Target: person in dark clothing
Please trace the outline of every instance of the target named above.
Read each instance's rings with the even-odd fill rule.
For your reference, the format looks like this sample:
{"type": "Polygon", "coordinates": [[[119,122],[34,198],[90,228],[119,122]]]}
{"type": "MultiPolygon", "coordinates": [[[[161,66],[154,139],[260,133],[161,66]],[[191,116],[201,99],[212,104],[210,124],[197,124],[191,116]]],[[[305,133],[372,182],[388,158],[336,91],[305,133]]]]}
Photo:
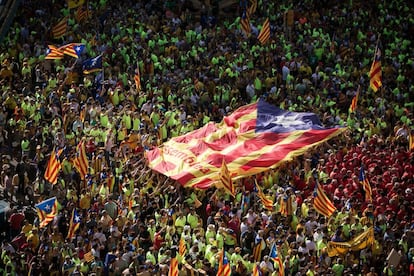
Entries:
{"type": "Polygon", "coordinates": [[[19,181],[18,185],[18,189],[17,193],[24,196],[25,192],[25,175],[27,168],[27,156],[25,155],[24,154],[21,158],[20,162],[17,164],[15,172],[18,176],[19,181]]]}
{"type": "Polygon", "coordinates": [[[144,249],[145,253],[151,246],[151,239],[149,231],[147,229],[144,224],[141,224],[139,228],[139,238],[140,246],[144,249]]]}
{"type": "Polygon", "coordinates": [[[253,229],[253,227],[249,226],[248,230],[244,233],[242,235],[241,240],[241,244],[244,252],[247,253],[252,251],[255,240],[255,237],[256,235],[253,229]]]}

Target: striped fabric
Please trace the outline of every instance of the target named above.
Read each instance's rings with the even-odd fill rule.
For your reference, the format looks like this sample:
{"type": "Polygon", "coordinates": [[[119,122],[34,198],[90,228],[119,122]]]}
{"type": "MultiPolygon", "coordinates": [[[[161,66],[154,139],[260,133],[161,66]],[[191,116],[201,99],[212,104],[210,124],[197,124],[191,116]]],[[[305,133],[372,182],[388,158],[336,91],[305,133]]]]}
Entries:
{"type": "Polygon", "coordinates": [[[75,58],[79,58],[80,55],[85,47],[85,45],[84,44],[76,43],[69,43],[71,44],[67,44],[60,47],[59,50],[63,52],[66,55],[68,55],[75,58]]]}
{"type": "Polygon", "coordinates": [[[68,25],[68,17],[65,17],[57,23],[52,29],[52,34],[53,38],[57,39],[62,37],[66,34],[68,25]]]}
{"type": "Polygon", "coordinates": [[[48,162],[46,170],[44,176],[45,180],[46,180],[52,184],[56,184],[57,182],[58,175],[61,169],[61,163],[59,159],[60,156],[63,151],[63,149],[57,150],[54,149],[51,154],[48,162]]]}
{"type": "Polygon", "coordinates": [[[201,189],[206,189],[220,181],[218,172],[222,166],[223,158],[230,170],[233,181],[239,179],[275,168],[297,156],[302,154],[312,147],[342,133],[346,128],[324,128],[315,114],[284,111],[259,99],[259,101],[255,103],[241,107],[218,123],[211,122],[201,128],[181,136],[175,137],[158,147],[145,153],[151,168],[177,181],[186,187],[193,187],[201,189]]]}
{"type": "Polygon", "coordinates": [[[270,37],[270,23],[269,18],[267,18],[264,23],[260,32],[258,36],[258,39],[262,45],[266,44],[270,37]]]}
{"type": "Polygon", "coordinates": [[[72,212],[71,221],[70,219],[69,229],[67,237],[67,239],[71,240],[75,235],[75,233],[78,229],[80,225],[80,217],[76,210],[76,208],[74,208],[72,212]]]}
{"type": "Polygon", "coordinates": [[[365,200],[369,202],[372,202],[372,191],[371,186],[365,174],[365,172],[363,166],[361,166],[360,171],[359,180],[363,187],[363,189],[365,193],[365,200]]]}
{"type": "Polygon", "coordinates": [[[293,198],[290,196],[282,196],[279,198],[280,210],[281,215],[285,216],[285,217],[289,216],[293,214],[293,201],[292,203],[293,198]]]}
{"type": "Polygon", "coordinates": [[[353,98],[351,104],[349,108],[349,113],[353,113],[355,112],[357,108],[357,104],[359,95],[359,90],[353,98]]]}
{"type": "Polygon", "coordinates": [[[86,9],[82,7],[78,7],[78,8],[75,14],[75,19],[77,22],[81,22],[85,20],[89,17],[89,11],[86,7],[86,9]]]}
{"type": "Polygon", "coordinates": [[[285,276],[284,269],[283,263],[281,258],[278,254],[277,249],[275,244],[273,244],[271,248],[270,253],[269,255],[272,260],[277,264],[278,272],[277,276],[285,276]]]}
{"type": "Polygon", "coordinates": [[[73,163],[74,166],[78,171],[82,180],[84,180],[86,175],[88,172],[89,162],[86,154],[85,143],[82,139],[77,146],[77,148],[76,157],[74,158],[73,163]]]}
{"type": "Polygon", "coordinates": [[[316,211],[326,217],[330,217],[335,211],[336,209],[332,202],[330,200],[326,195],[323,189],[319,183],[316,183],[313,202],[314,207],[316,211]]]}
{"type": "Polygon", "coordinates": [[[273,201],[266,196],[263,192],[261,188],[256,181],[255,183],[256,185],[257,194],[260,199],[262,204],[263,204],[264,208],[270,211],[274,210],[273,209],[273,201]]]}
{"type": "Polygon", "coordinates": [[[178,276],[178,262],[177,258],[173,257],[175,258],[171,258],[170,262],[169,273],[168,271],[168,276],[178,276]]]}
{"type": "Polygon", "coordinates": [[[219,254],[219,263],[218,270],[216,275],[219,276],[230,276],[231,274],[231,270],[229,261],[225,253],[224,249],[222,249],[219,254]]]}
{"type": "Polygon", "coordinates": [[[370,77],[370,86],[373,90],[375,93],[382,85],[382,78],[381,59],[381,49],[377,46],[374,59],[370,69],[369,75],[370,77]]]}
{"type": "Polygon", "coordinates": [[[234,197],[235,196],[235,192],[230,172],[226,164],[224,159],[223,159],[221,168],[220,173],[220,179],[221,183],[226,191],[228,193],[234,197]]]}
{"type": "Polygon", "coordinates": [[[179,242],[179,255],[182,257],[184,257],[187,251],[187,248],[185,242],[183,238],[181,238],[179,242]]]}
{"type": "Polygon", "coordinates": [[[260,276],[262,275],[258,265],[257,264],[256,262],[253,267],[252,274],[252,276],[260,276]]]}
{"type": "Polygon", "coordinates": [[[257,240],[256,238],[255,243],[255,244],[253,248],[253,258],[255,262],[259,262],[261,261],[262,245],[262,241],[261,239],[257,240]]]}
{"type": "Polygon", "coordinates": [[[251,29],[249,16],[248,16],[247,12],[243,12],[240,22],[242,31],[243,31],[246,36],[249,36],[251,33],[251,29]]]}
{"type": "Polygon", "coordinates": [[[58,202],[56,198],[57,197],[53,197],[36,204],[35,206],[40,222],[39,227],[41,228],[45,227],[55,218],[58,213],[58,202]]]}
{"type": "Polygon", "coordinates": [[[64,57],[64,53],[58,49],[59,48],[53,45],[48,45],[48,50],[47,48],[45,59],[49,59],[53,60],[58,59],[62,59],[64,57]]]}
{"type": "Polygon", "coordinates": [[[250,0],[250,5],[247,10],[247,14],[249,18],[256,12],[257,8],[257,0],[250,0]]]}

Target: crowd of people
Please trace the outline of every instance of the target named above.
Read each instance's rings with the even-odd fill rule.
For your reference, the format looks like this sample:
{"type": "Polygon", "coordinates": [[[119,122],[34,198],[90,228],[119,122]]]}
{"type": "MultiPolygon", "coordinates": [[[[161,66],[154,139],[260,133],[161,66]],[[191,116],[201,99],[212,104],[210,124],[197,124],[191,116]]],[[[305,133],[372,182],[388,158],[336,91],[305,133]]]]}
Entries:
{"type": "Polygon", "coordinates": [[[263,275],[414,275],[413,212],[414,151],[410,149],[409,138],[412,133],[414,82],[413,30],[412,3],[401,1],[258,1],[257,10],[250,15],[251,34],[244,33],[240,26],[240,16],[251,1],[239,1],[227,14],[217,8],[217,1],[84,1],[90,13],[84,20],[76,16],[77,9],[68,9],[64,1],[41,1],[23,0],[14,22],[0,46],[2,107],[0,113],[1,186],[4,198],[12,205],[2,237],[0,271],[5,275],[167,275],[172,256],[179,259],[179,275],[216,275],[223,247],[231,268],[231,275],[251,275],[255,264],[263,275]],[[345,126],[348,131],[267,172],[235,181],[235,197],[214,188],[203,190],[187,188],[148,167],[145,152],[176,136],[183,135],[212,121],[218,122],[237,108],[261,98],[286,110],[317,113],[325,126],[345,126]],[[363,249],[331,257],[326,249],[329,241],[348,242],[370,228],[374,228],[375,242],[363,249]],[[80,58],[44,59],[48,45],[62,45],[81,42],[86,46],[80,58]],[[58,215],[45,227],[40,227],[40,218],[30,210],[38,203],[54,196],[59,203],[58,215]],[[316,212],[313,206],[314,188],[318,181],[337,209],[329,219],[316,212]],[[50,155],[55,149],[63,149],[60,159],[62,167],[56,184],[47,183],[44,175],[50,155]],[[376,47],[381,49],[382,85],[375,93],[369,86],[369,73],[376,47]],[[79,141],[85,142],[89,164],[87,176],[83,180],[72,163],[79,141]],[[82,61],[103,54],[102,71],[84,75],[82,61]],[[54,39],[50,30],[63,16],[68,16],[68,28],[63,38],[54,39]],[[274,202],[273,211],[266,210],[258,200],[255,181],[274,202]],[[256,37],[266,18],[270,20],[271,38],[262,46],[256,37]],[[80,214],[80,227],[72,238],[67,238],[73,208],[80,214]],[[359,176],[362,165],[372,188],[372,201],[367,200],[359,176]],[[291,198],[290,212],[281,212],[281,199],[291,198]],[[359,96],[356,110],[350,113],[348,109],[357,92],[359,96]],[[272,261],[271,250],[275,246],[282,264],[272,261]],[[178,254],[180,241],[184,241],[185,249],[183,255],[178,254]],[[138,73],[141,89],[133,79],[138,73]],[[260,243],[260,253],[253,252],[260,243]]]}

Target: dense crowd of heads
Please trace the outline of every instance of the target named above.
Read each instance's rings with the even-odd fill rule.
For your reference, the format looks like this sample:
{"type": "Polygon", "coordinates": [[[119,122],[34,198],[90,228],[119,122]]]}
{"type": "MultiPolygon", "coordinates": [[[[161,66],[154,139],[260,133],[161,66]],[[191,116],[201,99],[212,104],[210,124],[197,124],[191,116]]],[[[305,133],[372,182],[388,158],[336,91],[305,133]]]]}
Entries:
{"type": "Polygon", "coordinates": [[[413,30],[412,4],[399,1],[260,1],[256,12],[249,17],[253,32],[247,37],[239,27],[244,0],[220,12],[215,0],[205,4],[194,1],[86,1],[90,16],[80,21],[76,18],[77,9],[68,10],[63,1],[37,1],[23,0],[8,34],[0,45],[2,107],[0,113],[1,185],[5,199],[13,205],[7,216],[9,223],[2,228],[3,239],[0,270],[9,275],[92,275],[134,275],[144,273],[167,275],[171,258],[178,255],[180,275],[192,272],[216,275],[221,249],[225,249],[233,275],[251,275],[255,263],[263,275],[280,275],[281,268],[272,258],[272,246],[276,247],[285,275],[414,275],[413,219],[412,214],[414,157],[409,148],[409,137],[412,132],[414,82],[413,30]],[[236,197],[217,189],[198,190],[187,188],[149,169],[144,153],[175,136],[183,135],[212,121],[218,122],[237,108],[260,98],[286,110],[315,112],[326,126],[347,126],[347,132],[265,173],[235,181],[236,197]],[[338,256],[328,256],[328,241],[347,242],[373,227],[376,240],[368,247],[338,256]],[[45,227],[39,227],[39,218],[33,211],[34,204],[55,196],[60,205],[58,215],[45,227]],[[78,59],[67,56],[59,60],[44,59],[48,45],[62,45],[82,42],[86,47],[78,59]],[[328,219],[314,211],[312,200],[317,180],[338,210],[328,219]],[[369,87],[369,70],[377,46],[382,50],[382,87],[375,93],[369,87]],[[61,156],[62,167],[56,184],[52,185],[43,178],[50,155],[54,149],[63,149],[61,156]],[[71,162],[76,153],[76,146],[81,140],[85,142],[89,165],[87,178],[83,181],[71,162]],[[103,70],[84,75],[82,62],[102,54],[103,70]],[[69,16],[67,32],[63,38],[53,39],[50,30],[63,16],[69,16]],[[256,180],[274,203],[273,212],[263,209],[254,187],[256,180]],[[270,18],[271,38],[264,46],[256,39],[265,18],[270,18]],[[372,190],[372,202],[367,201],[359,177],[361,165],[365,168],[372,190]],[[67,238],[73,208],[80,214],[80,226],[71,240],[67,238]],[[290,197],[292,204],[290,212],[281,212],[281,201],[290,197]],[[349,106],[359,90],[357,110],[349,113],[349,106]],[[134,78],[140,72],[141,90],[137,89],[134,78]],[[184,256],[178,254],[180,241],[186,248],[184,256]]]}

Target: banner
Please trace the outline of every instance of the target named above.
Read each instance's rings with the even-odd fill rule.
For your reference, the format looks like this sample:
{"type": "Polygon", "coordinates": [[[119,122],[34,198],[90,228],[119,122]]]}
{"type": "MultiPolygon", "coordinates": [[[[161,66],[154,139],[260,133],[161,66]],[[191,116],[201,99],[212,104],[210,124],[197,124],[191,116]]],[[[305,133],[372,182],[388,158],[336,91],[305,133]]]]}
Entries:
{"type": "Polygon", "coordinates": [[[201,128],[181,136],[172,138],[163,145],[145,153],[151,168],[177,181],[186,187],[205,189],[218,182],[223,160],[226,164],[233,180],[260,173],[276,167],[285,162],[304,153],[312,147],[342,133],[346,128],[326,128],[322,126],[318,117],[312,113],[303,113],[284,111],[261,100],[255,103],[241,107],[218,123],[211,122],[201,128]]]}
{"type": "Polygon", "coordinates": [[[349,251],[358,251],[370,246],[374,243],[374,231],[372,227],[366,231],[362,233],[350,241],[348,242],[334,242],[330,241],[327,246],[327,250],[329,257],[344,255],[349,251]]]}

